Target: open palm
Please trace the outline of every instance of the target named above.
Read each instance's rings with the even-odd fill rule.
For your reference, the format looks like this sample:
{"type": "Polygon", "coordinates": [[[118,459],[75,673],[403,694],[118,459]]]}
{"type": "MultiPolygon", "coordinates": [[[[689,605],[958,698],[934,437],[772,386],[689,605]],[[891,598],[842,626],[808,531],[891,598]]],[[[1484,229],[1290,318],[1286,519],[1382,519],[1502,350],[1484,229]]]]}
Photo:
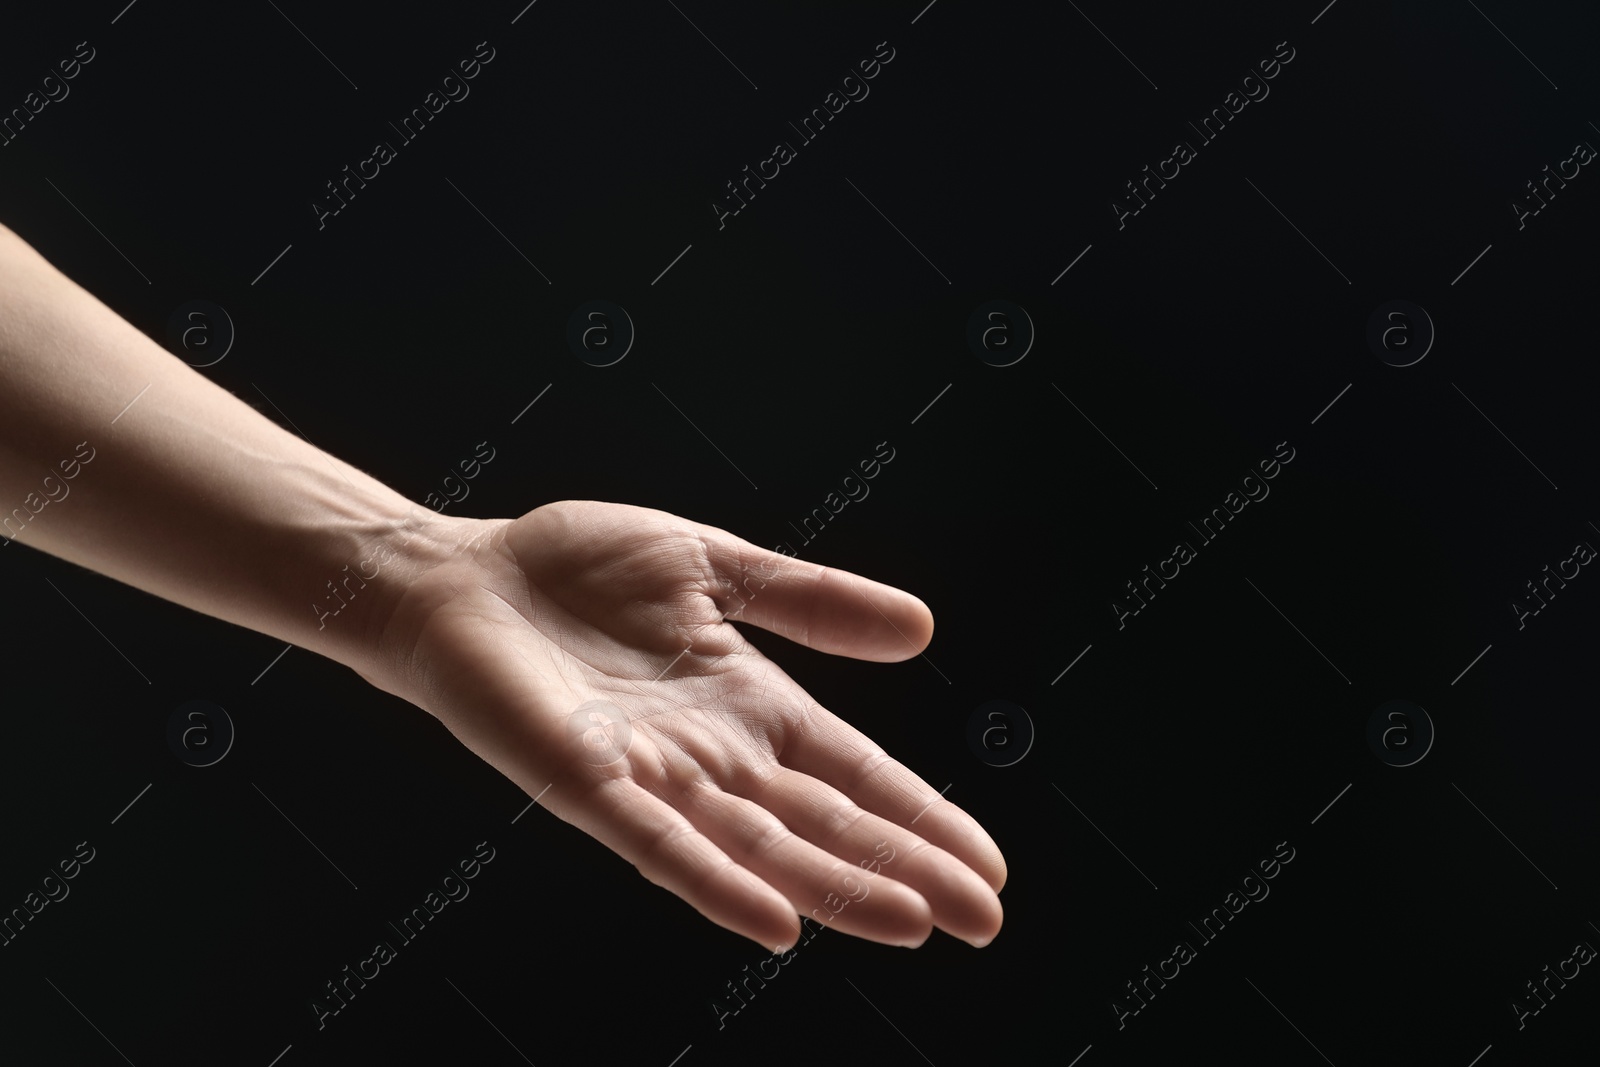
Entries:
{"type": "Polygon", "coordinates": [[[541,507],[516,520],[465,520],[476,548],[434,565],[412,582],[384,629],[391,673],[371,680],[434,714],[463,742],[560,818],[586,831],[714,922],[775,950],[797,943],[800,916],[812,916],[853,935],[891,944],[918,946],[936,926],[977,945],[987,944],[1000,928],[1005,861],[978,823],[855,729],[825,709],[747,641],[731,620],[757,626],[821,651],[885,663],[920,653],[932,635],[932,616],[920,600],[895,588],[759,548],[722,530],[651,509],[590,501],[563,501],[541,507]]]}

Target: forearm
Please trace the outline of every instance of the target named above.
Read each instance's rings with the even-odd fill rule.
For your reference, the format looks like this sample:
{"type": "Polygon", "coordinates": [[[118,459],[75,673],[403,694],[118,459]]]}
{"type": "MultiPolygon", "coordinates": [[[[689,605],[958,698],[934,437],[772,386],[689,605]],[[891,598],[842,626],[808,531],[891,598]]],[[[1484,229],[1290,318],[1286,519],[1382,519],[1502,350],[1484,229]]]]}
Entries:
{"type": "Polygon", "coordinates": [[[371,670],[376,628],[411,576],[454,548],[465,527],[413,504],[387,486],[283,429],[164,350],[52,266],[10,231],[0,227],[0,552],[21,552],[17,541],[100,572],[164,598],[324,654],[362,671],[371,670]]]}

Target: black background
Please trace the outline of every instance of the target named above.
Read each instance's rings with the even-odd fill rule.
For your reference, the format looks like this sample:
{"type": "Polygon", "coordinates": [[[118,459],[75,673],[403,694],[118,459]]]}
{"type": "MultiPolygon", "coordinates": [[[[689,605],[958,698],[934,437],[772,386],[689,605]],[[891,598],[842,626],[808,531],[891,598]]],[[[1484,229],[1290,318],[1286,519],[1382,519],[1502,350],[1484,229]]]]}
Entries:
{"type": "Polygon", "coordinates": [[[1597,930],[1594,649],[1600,582],[1586,569],[1519,630],[1509,602],[1596,529],[1592,246],[1600,181],[1586,169],[1519,230],[1511,201],[1596,131],[1593,5],[1570,3],[1006,4],[465,3],[432,7],[113,2],[12,11],[0,47],[0,109],[10,111],[85,39],[96,57],[0,154],[2,220],[84,286],[157,340],[186,300],[221,304],[238,331],[227,358],[199,372],[420,502],[483,439],[497,450],[456,512],[505,517],[566,497],[656,506],[916,592],[938,620],[927,655],[894,666],[832,659],[756,631],[751,638],[800,683],[985,824],[1009,861],[1005,930],[983,951],[938,933],[915,954],[823,933],[720,1029],[710,1001],[763,957],[569,826],[529,802],[430,718],[324,661],[28,550],[2,550],[4,910],[86,839],[96,858],[0,955],[6,1063],[630,1062],[1146,1063],[1184,1055],[1287,1064],[1591,1062],[1599,979],[1587,967],[1520,1030],[1510,1002],[1597,930]],[[309,1002],[482,840],[497,851],[472,888],[320,1031],[309,1002]],[[1295,459],[1122,630],[1111,602],[1282,441],[1295,459]],[[311,203],[484,40],[496,58],[320,230],[311,203]],[[1284,40],[1295,58],[1121,230],[1111,203],[1284,40]],[[1295,858],[1143,1011],[1117,1022],[1126,982],[1155,965],[1281,841],[1295,858]],[[167,746],[167,717],[191,698],[225,706],[238,736],[222,763],[186,767],[167,746]],[[625,306],[638,337],[621,363],[594,368],[567,348],[567,316],[590,298],[625,306]],[[990,367],[966,345],[968,314],[991,298],[1025,307],[1038,336],[1020,363],[990,367]],[[1426,308],[1438,338],[1419,364],[1387,366],[1364,340],[1372,310],[1398,298],[1426,308]],[[1388,767],[1365,741],[1372,710],[1394,698],[1425,707],[1438,735],[1421,763],[1388,767]],[[993,698],[1025,707],[1038,735],[1021,763],[990,767],[966,743],[969,716],[993,698]],[[811,145],[789,129],[884,40],[895,56],[811,145]],[[808,545],[792,529],[883,441],[896,458],[808,545]],[[711,203],[781,139],[798,157],[720,230],[711,203]]]}

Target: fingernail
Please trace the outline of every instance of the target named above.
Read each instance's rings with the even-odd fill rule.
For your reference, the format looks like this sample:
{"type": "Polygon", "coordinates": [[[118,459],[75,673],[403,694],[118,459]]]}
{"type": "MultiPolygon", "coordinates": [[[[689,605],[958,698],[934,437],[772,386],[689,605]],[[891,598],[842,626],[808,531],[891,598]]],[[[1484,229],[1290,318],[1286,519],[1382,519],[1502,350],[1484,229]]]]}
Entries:
{"type": "Polygon", "coordinates": [[[992,937],[977,937],[979,938],[968,939],[970,944],[976,948],[980,948],[984,947],[992,941],[992,937]]]}

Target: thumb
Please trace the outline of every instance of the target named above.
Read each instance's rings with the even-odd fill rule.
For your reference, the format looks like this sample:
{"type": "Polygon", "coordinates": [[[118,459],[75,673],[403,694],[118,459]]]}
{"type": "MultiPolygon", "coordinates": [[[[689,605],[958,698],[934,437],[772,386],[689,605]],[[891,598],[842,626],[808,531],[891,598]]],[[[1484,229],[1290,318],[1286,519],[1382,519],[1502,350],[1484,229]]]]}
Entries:
{"type": "Polygon", "coordinates": [[[700,525],[699,530],[716,578],[715,588],[709,591],[727,620],[748,623],[821,652],[877,662],[899,662],[921,653],[930,642],[934,626],[931,611],[921,600],[906,591],[851,573],[764,549],[718,528],[700,525]]]}

